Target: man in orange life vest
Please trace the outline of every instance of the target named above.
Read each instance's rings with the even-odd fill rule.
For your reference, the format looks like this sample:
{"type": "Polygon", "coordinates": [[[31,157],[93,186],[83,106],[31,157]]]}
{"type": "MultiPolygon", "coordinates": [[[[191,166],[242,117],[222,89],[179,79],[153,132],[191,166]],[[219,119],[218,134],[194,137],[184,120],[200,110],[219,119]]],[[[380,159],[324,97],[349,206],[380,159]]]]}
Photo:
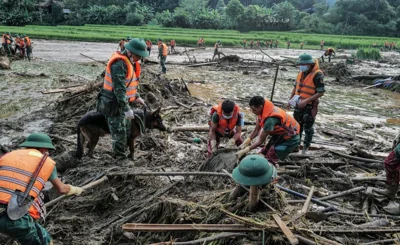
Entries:
{"type": "Polygon", "coordinates": [[[267,99],[265,99],[261,96],[255,96],[250,100],[249,104],[252,111],[257,117],[257,123],[255,128],[250,135],[239,148],[243,149],[236,153],[239,159],[247,153],[263,144],[269,134],[270,136],[270,140],[263,148],[261,152],[269,162],[278,167],[278,160],[283,160],[300,144],[300,125],[296,120],[282,109],[275,106],[272,102],[267,99]],[[258,136],[258,140],[251,145],[251,141],[258,136]]]}
{"type": "Polygon", "coordinates": [[[228,148],[234,145],[238,146],[242,144],[241,134],[244,123],[244,114],[240,110],[239,106],[234,102],[230,100],[226,100],[217,106],[212,107],[211,112],[211,117],[209,134],[208,147],[208,151],[209,155],[217,150],[220,142],[220,137],[229,137],[230,139],[226,146],[228,148]]]}
{"type": "Polygon", "coordinates": [[[149,52],[149,56],[150,56],[152,45],[152,43],[150,39],[149,38],[146,42],[147,50],[149,52]]]}
{"type": "MultiPolygon", "coordinates": [[[[301,126],[300,139],[303,131],[304,131],[305,135],[302,153],[305,154],[310,146],[314,133],[314,129],[313,127],[318,110],[319,98],[323,96],[325,91],[324,82],[323,83],[324,76],[322,72],[319,68],[318,60],[314,60],[311,55],[305,53],[300,55],[296,63],[299,67],[300,71],[297,76],[295,84],[290,97],[290,101],[295,108],[293,116],[301,126]]],[[[289,102],[286,109],[290,109],[290,103],[289,102]]]]}
{"type": "Polygon", "coordinates": [[[31,60],[32,49],[32,45],[31,40],[25,33],[23,36],[26,50],[26,54],[29,61],[31,60]]]}
{"type": "Polygon", "coordinates": [[[162,69],[162,73],[165,74],[167,69],[166,68],[166,64],[165,66],[167,56],[168,54],[168,46],[164,43],[163,43],[162,39],[159,38],[158,41],[159,49],[159,53],[158,57],[160,60],[160,64],[162,69]]]}
{"type": "Polygon", "coordinates": [[[130,104],[136,103],[145,104],[144,100],[139,95],[138,90],[140,71],[140,64],[137,62],[143,57],[150,56],[146,49],[146,43],[142,39],[134,38],[129,42],[124,45],[125,51],[113,53],[107,64],[103,87],[98,97],[97,106],[97,111],[104,115],[106,118],[112,139],[113,156],[118,160],[122,160],[127,159],[125,152],[126,143],[130,128],[130,121],[135,118],[130,104]]]}
{"type": "Polygon", "coordinates": [[[20,218],[15,220],[14,216],[10,216],[7,210],[11,197],[15,190],[25,191],[32,176],[38,167],[48,149],[55,149],[48,134],[34,133],[27,137],[26,141],[19,146],[26,147],[26,149],[16,150],[3,155],[0,159],[0,233],[18,241],[20,244],[39,245],[44,245],[53,244],[50,234],[40,225],[36,221],[41,217],[45,217],[46,211],[43,200],[42,190],[46,182],[49,180],[58,192],[67,195],[79,195],[83,192],[83,188],[63,184],[57,175],[56,164],[49,156],[45,159],[44,164],[29,193],[34,199],[33,204],[26,210],[26,214],[20,218]]]}
{"type": "Polygon", "coordinates": [[[175,53],[175,50],[176,42],[173,38],[170,42],[171,49],[171,53],[175,53]]]}
{"type": "Polygon", "coordinates": [[[334,49],[332,48],[328,48],[323,54],[321,57],[322,62],[324,62],[324,56],[328,56],[328,60],[330,64],[331,61],[331,57],[332,55],[335,56],[335,54],[336,54],[334,49]]]}
{"type": "Polygon", "coordinates": [[[219,40],[215,43],[214,48],[214,54],[212,60],[214,60],[215,56],[218,55],[218,59],[220,59],[220,55],[219,48],[222,46],[220,40],[219,40]]]}

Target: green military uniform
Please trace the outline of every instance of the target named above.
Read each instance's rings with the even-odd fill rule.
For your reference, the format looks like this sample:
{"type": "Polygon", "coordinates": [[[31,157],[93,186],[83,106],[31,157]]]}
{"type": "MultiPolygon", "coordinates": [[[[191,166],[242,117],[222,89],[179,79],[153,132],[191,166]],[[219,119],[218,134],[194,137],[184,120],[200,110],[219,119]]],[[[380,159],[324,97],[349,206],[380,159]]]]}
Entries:
{"type": "Polygon", "coordinates": [[[162,69],[162,73],[166,73],[166,64],[165,66],[167,56],[163,56],[163,45],[160,45],[159,51],[160,63],[162,69]]]}
{"type": "MultiPolygon", "coordinates": [[[[300,136],[296,135],[287,140],[279,139],[279,136],[275,135],[270,139],[275,143],[273,145],[275,149],[276,154],[279,160],[284,160],[293,150],[295,148],[299,145],[300,141],[300,136]]],[[[281,125],[281,121],[279,118],[275,117],[269,117],[265,120],[263,129],[265,132],[269,132],[273,131],[275,126],[280,125],[281,125]]],[[[269,149],[264,149],[267,150],[269,149]]]]}
{"type": "MultiPolygon", "coordinates": [[[[293,116],[300,125],[300,141],[302,136],[303,131],[305,132],[304,145],[304,147],[309,147],[311,143],[314,134],[314,130],[313,125],[315,121],[315,114],[314,116],[312,112],[313,108],[313,105],[308,104],[303,108],[295,108],[293,116]]],[[[324,76],[322,72],[317,72],[313,79],[313,80],[316,90],[317,93],[324,93],[325,89],[323,79],[324,81],[324,76]]],[[[310,72],[308,72],[304,73],[305,78],[309,73],[310,72]]],[[[296,83],[294,83],[295,88],[296,87],[296,83]]]]}
{"type": "MultiPolygon", "coordinates": [[[[7,214],[7,205],[3,204],[0,204],[0,233],[1,233],[11,238],[16,240],[23,245],[27,244],[32,245],[46,245],[50,243],[51,237],[47,230],[40,225],[31,217],[29,213],[26,214],[21,218],[15,221],[10,219],[7,214]]],[[[49,181],[53,180],[58,178],[57,173],[56,167],[55,166],[51,175],[48,180],[49,181]]]]}

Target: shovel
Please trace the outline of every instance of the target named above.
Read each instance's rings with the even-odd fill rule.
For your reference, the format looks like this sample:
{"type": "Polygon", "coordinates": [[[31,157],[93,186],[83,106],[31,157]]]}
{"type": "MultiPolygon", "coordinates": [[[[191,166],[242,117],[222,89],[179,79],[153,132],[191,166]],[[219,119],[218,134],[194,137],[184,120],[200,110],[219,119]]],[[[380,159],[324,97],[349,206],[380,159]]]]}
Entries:
{"type": "Polygon", "coordinates": [[[24,216],[28,211],[28,210],[34,201],[34,198],[31,196],[29,196],[30,191],[38,176],[48,156],[48,153],[45,153],[42,158],[39,164],[31,178],[29,183],[27,187],[26,188],[25,192],[23,192],[19,190],[15,190],[11,197],[9,202],[7,206],[7,213],[8,217],[12,220],[17,220],[24,216]]]}

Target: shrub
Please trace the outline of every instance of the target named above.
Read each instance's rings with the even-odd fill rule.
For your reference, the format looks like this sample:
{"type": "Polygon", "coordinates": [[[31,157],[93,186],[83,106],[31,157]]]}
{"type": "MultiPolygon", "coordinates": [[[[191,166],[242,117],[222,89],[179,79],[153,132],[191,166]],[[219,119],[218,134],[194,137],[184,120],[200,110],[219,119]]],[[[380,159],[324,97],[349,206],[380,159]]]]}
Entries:
{"type": "Polygon", "coordinates": [[[381,58],[380,51],[377,49],[358,49],[356,55],[357,58],[365,60],[367,59],[378,60],[381,58]]]}
{"type": "Polygon", "coordinates": [[[138,13],[128,13],[126,17],[125,25],[137,26],[142,25],[144,20],[144,16],[138,13]]]}

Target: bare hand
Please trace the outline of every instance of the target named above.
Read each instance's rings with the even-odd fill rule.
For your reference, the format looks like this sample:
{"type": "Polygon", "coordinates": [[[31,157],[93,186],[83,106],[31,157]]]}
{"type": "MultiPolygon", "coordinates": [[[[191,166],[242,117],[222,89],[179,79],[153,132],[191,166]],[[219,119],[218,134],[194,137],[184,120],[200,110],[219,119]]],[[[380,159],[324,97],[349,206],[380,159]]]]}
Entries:
{"type": "Polygon", "coordinates": [[[298,108],[302,108],[301,109],[305,107],[306,107],[307,103],[308,105],[308,100],[304,100],[302,101],[298,104],[298,108]]]}
{"type": "Polygon", "coordinates": [[[136,100],[136,102],[141,104],[144,105],[145,105],[145,101],[140,97],[139,96],[136,100]]]}

